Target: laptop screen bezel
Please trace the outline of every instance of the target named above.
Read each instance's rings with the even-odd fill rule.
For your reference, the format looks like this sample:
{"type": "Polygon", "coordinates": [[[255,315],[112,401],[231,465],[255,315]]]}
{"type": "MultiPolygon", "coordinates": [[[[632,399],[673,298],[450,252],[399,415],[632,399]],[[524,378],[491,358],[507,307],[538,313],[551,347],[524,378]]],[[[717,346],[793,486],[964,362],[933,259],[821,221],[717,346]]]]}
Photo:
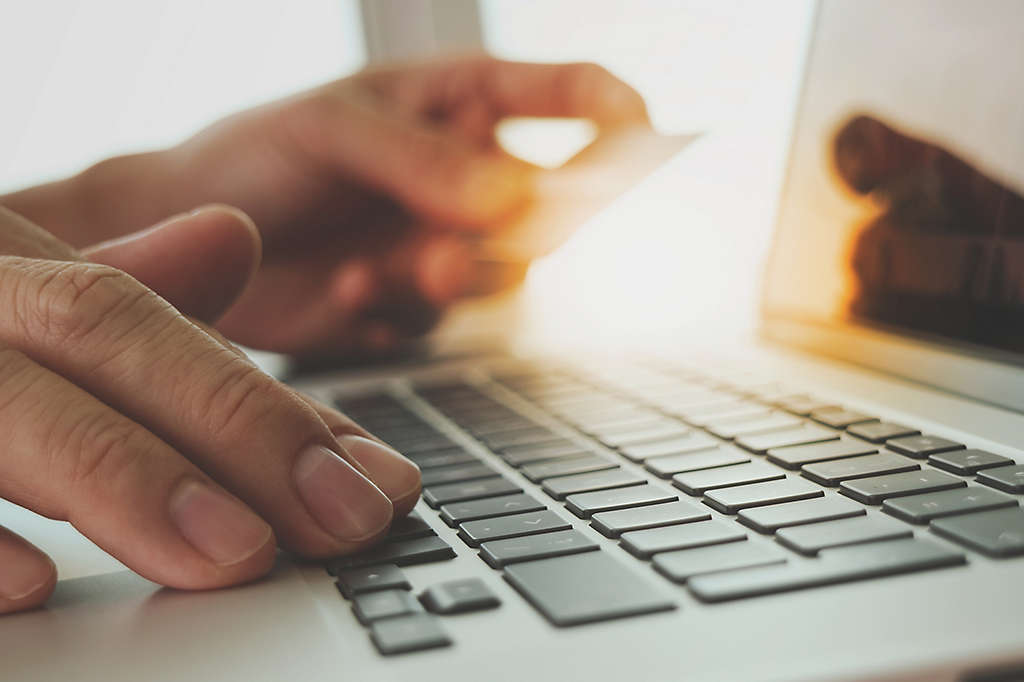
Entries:
{"type": "Polygon", "coordinates": [[[785,168],[774,222],[775,234],[763,277],[759,334],[765,340],[824,356],[843,360],[1024,414],[1024,357],[1001,350],[935,337],[925,338],[910,332],[897,332],[839,321],[811,319],[786,313],[768,305],[769,272],[775,257],[786,197],[791,188],[796,138],[800,133],[806,100],[808,76],[816,45],[824,0],[818,0],[813,11],[785,168]]]}

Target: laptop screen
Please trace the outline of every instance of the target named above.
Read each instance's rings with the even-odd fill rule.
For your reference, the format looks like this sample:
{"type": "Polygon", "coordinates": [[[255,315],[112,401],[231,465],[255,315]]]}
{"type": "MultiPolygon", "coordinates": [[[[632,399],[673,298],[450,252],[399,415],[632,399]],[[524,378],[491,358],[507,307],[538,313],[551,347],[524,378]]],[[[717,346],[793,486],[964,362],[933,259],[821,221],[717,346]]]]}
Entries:
{"type": "Polygon", "coordinates": [[[873,0],[853,2],[840,0],[821,3],[808,59],[774,247],[766,276],[765,315],[836,325],[862,325],[974,347],[984,352],[1024,359],[1024,27],[1024,4],[1016,0],[965,2],[958,0],[873,0]]]}

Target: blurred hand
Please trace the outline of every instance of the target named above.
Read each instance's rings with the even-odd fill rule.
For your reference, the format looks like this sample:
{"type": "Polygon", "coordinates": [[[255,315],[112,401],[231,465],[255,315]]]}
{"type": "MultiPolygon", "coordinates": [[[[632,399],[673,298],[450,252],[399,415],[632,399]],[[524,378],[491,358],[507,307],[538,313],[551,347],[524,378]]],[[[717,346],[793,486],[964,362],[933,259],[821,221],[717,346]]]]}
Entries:
{"type": "MultiPolygon", "coordinates": [[[[503,62],[483,56],[429,64],[373,70],[227,118],[177,147],[153,154],[110,160],[84,173],[79,183],[88,202],[92,240],[108,238],[197,204],[221,202],[240,207],[253,218],[264,239],[264,262],[248,290],[220,322],[219,329],[243,345],[291,353],[331,352],[386,346],[430,328],[446,305],[466,295],[488,293],[521,279],[525,264],[498,271],[493,264],[474,263],[471,236],[495,230],[529,200],[533,168],[503,152],[495,143],[494,126],[503,117],[520,115],[586,117],[606,128],[647,122],[644,103],[637,93],[603,69],[590,64],[546,65],[503,62]]],[[[46,220],[16,200],[10,206],[49,228],[68,219],[46,220]]]]}
{"type": "Polygon", "coordinates": [[[958,145],[956,139],[940,144],[902,132],[873,116],[859,115],[843,123],[831,144],[836,172],[846,187],[860,195],[870,195],[880,210],[857,230],[850,258],[858,289],[850,307],[854,314],[894,324],[990,344],[1021,348],[1024,328],[1024,222],[1024,196],[948,150],[944,144],[958,145]]]}
{"type": "MultiPolygon", "coordinates": [[[[260,239],[250,219],[236,210],[214,207],[172,219],[149,230],[81,252],[10,211],[0,208],[0,427],[6,443],[0,455],[0,496],[48,517],[65,520],[132,569],[153,581],[180,588],[211,588],[251,580],[265,573],[273,562],[276,544],[308,556],[332,555],[362,548],[385,532],[394,515],[406,514],[419,496],[419,469],[336,411],[303,397],[261,372],[215,332],[204,326],[232,304],[259,265],[260,239]],[[163,298],[119,268],[144,274],[163,298]]],[[[55,586],[56,569],[48,557],[25,540],[0,526],[0,614],[42,604],[55,586]]]]}

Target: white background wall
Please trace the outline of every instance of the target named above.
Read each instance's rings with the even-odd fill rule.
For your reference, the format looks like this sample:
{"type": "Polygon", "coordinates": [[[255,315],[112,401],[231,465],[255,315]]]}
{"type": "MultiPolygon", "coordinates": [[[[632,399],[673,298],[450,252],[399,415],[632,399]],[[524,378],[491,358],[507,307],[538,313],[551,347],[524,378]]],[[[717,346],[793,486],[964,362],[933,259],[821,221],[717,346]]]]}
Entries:
{"type": "Polygon", "coordinates": [[[283,3],[242,0],[6,0],[0,4],[0,61],[3,71],[0,117],[0,192],[73,172],[105,156],[172,144],[227,113],[348,73],[362,66],[364,50],[355,0],[292,0],[283,3]]]}

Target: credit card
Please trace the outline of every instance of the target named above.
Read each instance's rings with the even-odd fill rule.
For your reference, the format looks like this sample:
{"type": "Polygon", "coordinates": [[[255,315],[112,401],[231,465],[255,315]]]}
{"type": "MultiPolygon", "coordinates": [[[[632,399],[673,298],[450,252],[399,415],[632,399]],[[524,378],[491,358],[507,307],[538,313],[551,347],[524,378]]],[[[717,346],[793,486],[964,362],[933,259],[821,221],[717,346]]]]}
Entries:
{"type": "Polygon", "coordinates": [[[526,262],[550,253],[567,239],[576,229],[689,145],[699,135],[663,135],[645,127],[634,127],[603,134],[561,166],[538,172],[532,201],[506,225],[490,233],[478,242],[478,261],[526,262]]]}

